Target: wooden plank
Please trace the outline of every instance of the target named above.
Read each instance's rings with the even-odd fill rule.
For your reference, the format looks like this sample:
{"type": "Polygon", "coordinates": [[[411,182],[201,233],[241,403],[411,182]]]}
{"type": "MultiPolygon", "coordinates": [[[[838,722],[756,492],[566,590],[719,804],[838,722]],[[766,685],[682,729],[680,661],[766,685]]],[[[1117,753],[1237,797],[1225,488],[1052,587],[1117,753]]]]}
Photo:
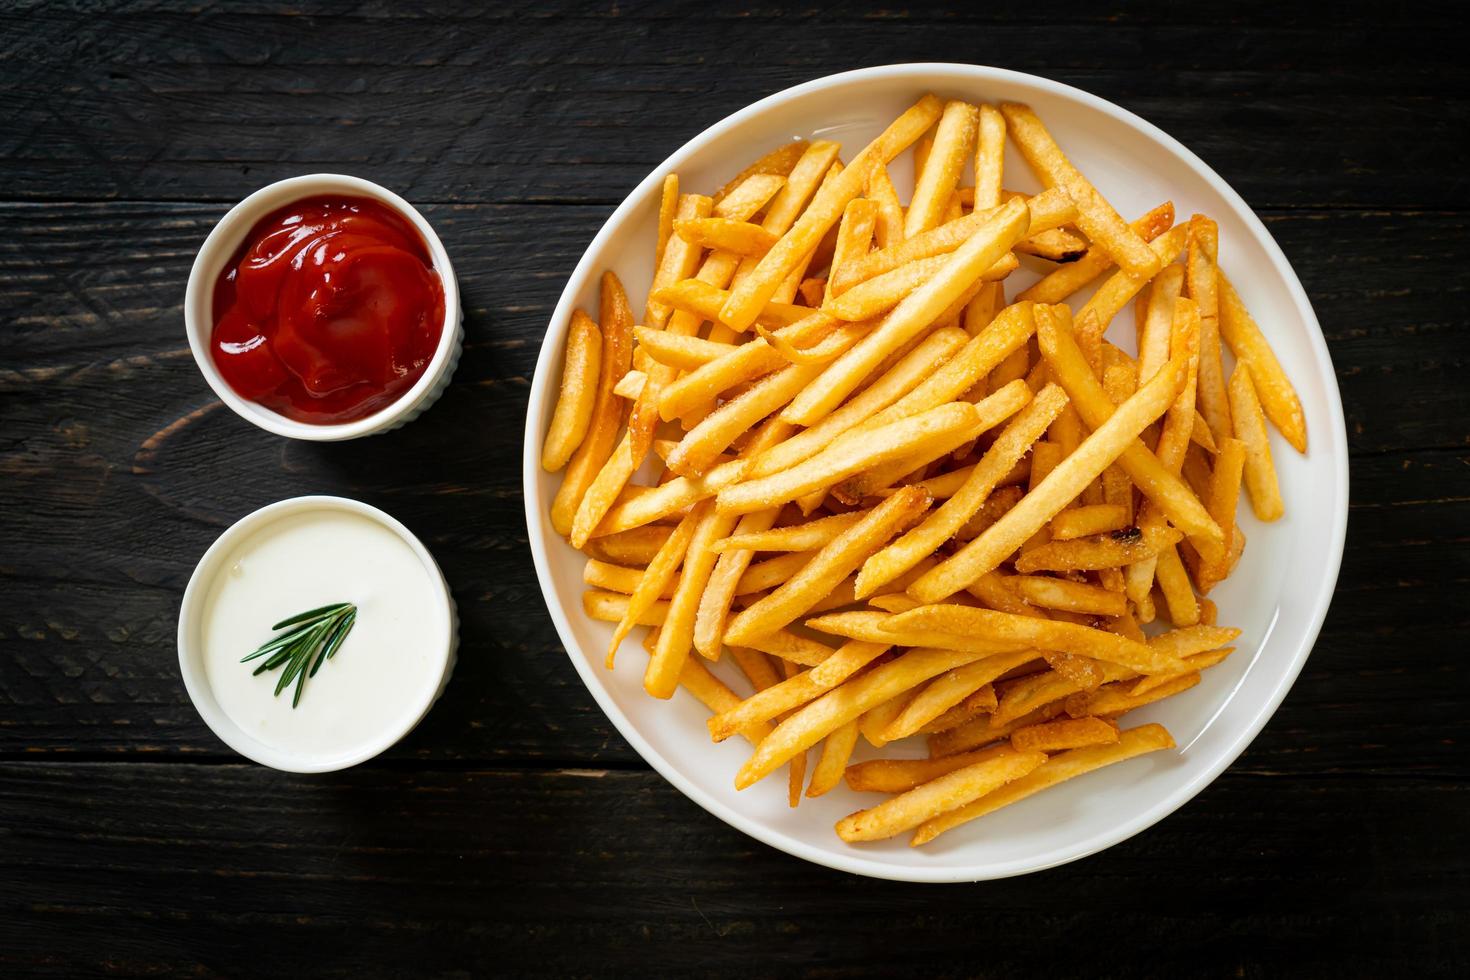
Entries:
{"type": "Polygon", "coordinates": [[[938,889],[844,876],[792,859],[726,828],[648,771],[362,771],[302,778],[236,765],[0,765],[0,795],[9,805],[0,862],[0,901],[8,926],[0,969],[10,975],[67,977],[101,971],[158,976],[238,975],[304,963],[329,976],[461,973],[509,975],[585,973],[651,976],[681,974],[697,963],[699,975],[1008,976],[1063,972],[1090,975],[1121,954],[1120,936],[1134,939],[1142,975],[1387,975],[1411,960],[1427,975],[1452,975],[1470,965],[1466,810],[1470,789],[1404,780],[1224,778],[1158,826],[1104,853],[1041,875],[938,889]]]}
{"type": "Polygon", "coordinates": [[[1256,206],[1470,206],[1470,178],[1448,164],[1441,148],[1456,143],[1470,117],[1453,7],[1432,7],[1407,20],[1363,7],[1358,30],[1330,28],[1304,14],[1282,20],[1131,4],[1014,16],[994,12],[882,11],[771,6],[750,17],[680,0],[653,5],[546,4],[516,15],[455,7],[445,30],[375,5],[343,4],[316,18],[284,5],[269,13],[166,3],[120,10],[44,5],[8,14],[0,32],[8,131],[0,140],[0,194],[15,200],[163,198],[232,201],[265,182],[311,169],[341,170],[380,180],[415,200],[616,202],[663,157],[708,124],[780,88],[870,63],[875,40],[887,62],[948,61],[1007,65],[1077,85],[1138,112],[1200,153],[1256,206]]]}

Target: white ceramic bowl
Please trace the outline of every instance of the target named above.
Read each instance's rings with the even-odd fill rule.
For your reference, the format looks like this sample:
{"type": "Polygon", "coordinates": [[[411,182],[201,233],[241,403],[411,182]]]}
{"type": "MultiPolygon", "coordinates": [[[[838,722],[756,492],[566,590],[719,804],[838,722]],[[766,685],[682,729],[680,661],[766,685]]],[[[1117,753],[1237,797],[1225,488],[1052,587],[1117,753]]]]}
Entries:
{"type": "Polygon", "coordinates": [[[458,633],[457,610],[446,581],[430,552],[407,527],[380,509],[352,499],[324,494],[285,499],[261,508],[235,522],[219,536],[201,558],[185,590],[180,610],[177,640],[180,669],[190,699],[209,728],[232,749],[260,764],[284,771],[306,773],[337,771],[371,759],[397,743],[421,721],[446,688],[457,659],[458,633]],[[296,753],[262,742],[236,724],[216,700],[205,664],[203,647],[204,613],[212,582],[222,573],[235,548],[258,529],[287,517],[309,511],[344,511],[370,519],[397,535],[419,558],[436,590],[437,601],[422,634],[445,639],[430,652],[440,673],[438,683],[425,689],[416,703],[410,704],[374,738],[349,753],[326,758],[296,753]]]}
{"type": "Polygon", "coordinates": [[[352,176],[326,173],[288,178],[266,186],[249,195],[222,218],[203,243],[189,274],[184,307],[186,334],[197,365],[212,389],[236,414],[262,429],[282,436],[313,441],[340,441],[390,431],[415,418],[435,402],[449,383],[462,351],[463,317],[454,269],[439,238],[425,218],[402,197],[368,180],[352,176]],[[444,288],[445,318],[437,348],[423,375],[407,392],[372,415],[350,422],[321,425],[294,420],[238,395],[219,372],[209,351],[213,326],[212,298],[215,282],[251,228],[269,213],[302,198],[326,194],[365,197],[377,200],[408,219],[424,239],[444,288]]]}
{"type": "MultiPolygon", "coordinates": [[[[1145,120],[1084,92],[1034,76],[972,65],[918,64],[875,68],[827,77],[776,94],[719,122],[683,146],[650,174],[605,223],[572,274],[551,319],[531,388],[523,466],[529,537],[546,603],[572,661],[608,717],[649,763],[692,800],[747,834],[804,859],[859,874],[914,881],[962,881],[1001,877],[1043,869],[1096,852],[1149,827],[1197,794],[1242,752],[1280,703],[1312,648],[1332,595],[1345,536],[1348,484],[1344,420],[1329,354],[1309,302],[1284,255],[1246,203],[1190,151],[1145,120]],[[841,141],[848,158],[926,90],[947,97],[1030,102],[1072,159],[1127,216],[1171,198],[1183,219],[1198,210],[1218,219],[1223,262],[1299,390],[1310,429],[1310,453],[1301,457],[1272,432],[1287,517],[1272,526],[1260,525],[1241,507],[1249,545],[1233,578],[1213,592],[1222,623],[1243,628],[1235,654],[1188,692],[1128,715],[1127,723],[1162,722],[1177,738],[1179,750],[1157,753],[1081,777],[945,835],[924,848],[909,848],[904,837],[877,844],[847,845],[833,833],[834,821],[881,798],[840,789],[791,811],[786,805],[786,779],[772,778],[737,794],[731,782],[749,749],[739,738],[713,746],[706,736],[704,708],[682,691],[670,703],[650,699],[641,688],[644,655],[630,642],[612,673],[601,666],[610,630],[581,613],[583,559],[552,531],[546,511],[561,477],[540,469],[541,442],[558,390],[564,338],[574,306],[596,312],[598,275],[615,268],[633,297],[643,297],[651,278],[660,180],[674,170],[688,190],[718,187],[758,154],[794,137],[820,134],[841,141]]],[[[1006,184],[1025,190],[1039,187],[1012,148],[1006,159],[1006,184]]],[[[1248,843],[1253,829],[1245,824],[1234,839],[1217,843],[1222,854],[1248,843]]],[[[1024,269],[1013,277],[1009,294],[1036,276],[1024,269]]],[[[909,186],[910,172],[894,170],[899,187],[909,186]]],[[[1112,336],[1132,335],[1115,325],[1112,336]]]]}

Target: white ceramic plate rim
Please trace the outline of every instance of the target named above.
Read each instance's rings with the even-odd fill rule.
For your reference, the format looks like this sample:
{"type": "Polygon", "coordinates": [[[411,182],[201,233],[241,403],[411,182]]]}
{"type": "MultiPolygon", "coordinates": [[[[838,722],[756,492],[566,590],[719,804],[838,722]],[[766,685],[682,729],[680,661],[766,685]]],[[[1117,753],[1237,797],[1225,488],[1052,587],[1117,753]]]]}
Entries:
{"type": "Polygon", "coordinates": [[[1185,162],[1233,206],[1262,243],[1275,271],[1288,289],[1318,362],[1331,366],[1331,360],[1321,329],[1300,281],[1273,237],[1246,202],[1211,168],[1179,142],[1138,115],[1079,89],[1035,75],[992,67],[942,63],[909,63],[869,68],[823,77],[773,94],[729,116],[694,137],[654,168],[604,223],[572,273],[552,315],[531,384],[523,456],[523,491],[529,539],[540,586],[559,636],[582,680],[618,731],[656,771],[701,807],[742,832],[792,855],[831,868],[877,878],[921,882],[956,882],[994,879],[1043,870],[1093,854],[1145,830],[1190,800],[1238,758],[1276,710],[1302,669],[1323,624],[1339,572],[1347,522],[1348,474],[1345,421],[1335,375],[1329,370],[1323,380],[1333,432],[1322,434],[1329,447],[1336,507],[1322,576],[1308,627],[1272,692],[1217,760],[1153,806],[1056,851],[1040,862],[1032,858],[918,868],[888,864],[855,850],[851,855],[832,854],[777,832],[715,798],[689,780],[644,738],[596,677],[591,658],[572,654],[579,647],[564,609],[555,598],[537,483],[545,401],[556,388],[550,378],[564,334],[578,291],[607,239],[669,173],[675,171],[707,144],[777,106],[810,93],[850,82],[889,78],[899,82],[914,74],[940,71],[970,82],[1003,81],[1030,85],[1094,109],[1148,135],[1185,162]]]}

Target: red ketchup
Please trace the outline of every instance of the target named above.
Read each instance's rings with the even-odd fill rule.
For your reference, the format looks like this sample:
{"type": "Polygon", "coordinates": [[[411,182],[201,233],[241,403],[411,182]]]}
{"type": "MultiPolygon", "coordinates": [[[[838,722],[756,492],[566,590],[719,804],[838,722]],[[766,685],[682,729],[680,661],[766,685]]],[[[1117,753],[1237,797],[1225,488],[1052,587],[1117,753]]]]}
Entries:
{"type": "Polygon", "coordinates": [[[365,197],[320,196],[302,199],[265,217],[254,226],[214,285],[212,353],[216,366],[235,392],[292,419],[308,423],[333,424],[365,418],[393,402],[421,377],[434,353],[444,326],[445,306],[443,285],[421,236],[408,220],[387,206],[365,197]]]}

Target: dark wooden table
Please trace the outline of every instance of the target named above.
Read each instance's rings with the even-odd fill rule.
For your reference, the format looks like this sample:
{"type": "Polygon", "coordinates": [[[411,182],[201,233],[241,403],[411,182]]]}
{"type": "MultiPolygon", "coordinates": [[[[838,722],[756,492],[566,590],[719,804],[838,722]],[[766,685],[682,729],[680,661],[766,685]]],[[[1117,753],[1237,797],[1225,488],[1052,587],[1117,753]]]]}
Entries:
{"type": "Polygon", "coordinates": [[[6,4],[0,28],[0,975],[436,975],[509,974],[1301,976],[1465,975],[1470,966],[1470,780],[1467,775],[1470,494],[1470,299],[1466,271],[1470,192],[1460,140],[1470,129],[1465,16],[1454,4],[1269,5],[1252,15],[1236,4],[976,4],[972,13],[841,4],[743,9],[697,2],[480,9],[478,4],[71,2],[6,4]],[[518,455],[528,379],[551,306],[580,252],[613,207],[657,161],[708,124],[769,92],[840,69],[922,59],[987,63],[1036,72],[1092,91],[1144,115],[1197,151],[1257,208],[1301,275],[1330,343],[1348,416],[1353,487],[1348,548],[1332,611],[1306,670],[1266,731],[1224,776],[1160,826],[1102,854],[1044,874],[971,886],[913,886],[854,878],[796,861],[723,826],[654,775],[605,720],[563,654],[538,594],[522,521],[518,455]],[[461,663],[445,698],[412,737],[381,759],[342,774],[302,779],[243,763],[209,733],[189,704],[177,673],[174,636],[180,593],[200,553],[230,521],[269,501],[314,490],[357,496],[400,516],[439,557],[464,615],[461,663]],[[248,427],[212,398],[184,344],[180,301],[193,252],[226,207],[265,182],[315,169],[356,173],[395,188],[426,212],[456,260],[469,332],[455,384],[426,418],[390,436],[334,446],[285,441],[248,427]]]}

